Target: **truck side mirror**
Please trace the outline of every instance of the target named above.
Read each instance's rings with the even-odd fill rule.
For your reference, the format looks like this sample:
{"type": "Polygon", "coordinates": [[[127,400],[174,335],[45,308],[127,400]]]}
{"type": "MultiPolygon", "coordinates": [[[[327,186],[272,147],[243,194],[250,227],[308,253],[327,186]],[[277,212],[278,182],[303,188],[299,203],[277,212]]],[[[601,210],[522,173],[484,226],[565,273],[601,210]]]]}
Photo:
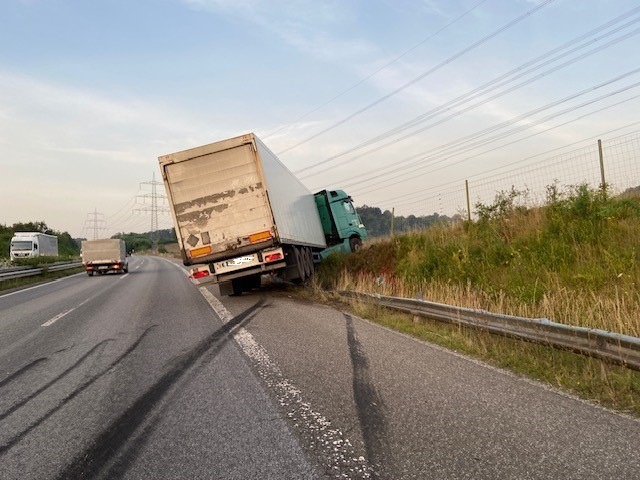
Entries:
{"type": "Polygon", "coordinates": [[[38,249],[38,245],[36,244],[34,244],[34,250],[37,250],[38,249]]]}

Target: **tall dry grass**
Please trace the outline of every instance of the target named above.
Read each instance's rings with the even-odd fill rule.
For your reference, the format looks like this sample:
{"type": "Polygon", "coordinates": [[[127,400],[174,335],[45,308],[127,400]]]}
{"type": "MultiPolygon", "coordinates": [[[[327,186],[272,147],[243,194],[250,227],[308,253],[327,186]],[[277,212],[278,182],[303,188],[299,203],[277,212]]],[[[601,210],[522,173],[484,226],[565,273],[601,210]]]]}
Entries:
{"type": "Polygon", "coordinates": [[[517,192],[498,195],[493,205],[479,205],[480,221],[437,226],[422,232],[405,235],[371,244],[356,255],[332,257],[319,270],[319,282],[327,288],[346,289],[413,298],[531,318],[544,318],[564,324],[594,328],[640,337],[640,270],[637,259],[640,248],[640,200],[636,198],[609,198],[601,191],[578,185],[563,192],[551,187],[548,205],[525,209],[518,200],[517,192]]]}

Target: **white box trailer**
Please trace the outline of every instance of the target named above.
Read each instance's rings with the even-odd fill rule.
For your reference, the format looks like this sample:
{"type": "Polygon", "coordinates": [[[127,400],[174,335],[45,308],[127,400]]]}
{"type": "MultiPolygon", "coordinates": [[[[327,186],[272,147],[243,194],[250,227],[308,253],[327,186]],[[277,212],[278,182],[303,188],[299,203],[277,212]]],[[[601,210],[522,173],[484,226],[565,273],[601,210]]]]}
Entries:
{"type": "Polygon", "coordinates": [[[222,294],[236,294],[260,284],[260,275],[266,272],[276,272],[289,279],[306,278],[313,272],[313,252],[327,247],[325,237],[314,197],[306,188],[253,133],[158,157],[184,265],[201,265],[192,269],[192,277],[220,284],[222,294]]]}
{"type": "Polygon", "coordinates": [[[121,239],[99,239],[97,240],[83,240],[81,246],[81,250],[82,260],[86,271],[89,276],[96,274],[104,274],[109,272],[124,273],[128,273],[128,262],[125,242],[121,239]]]}
{"type": "Polygon", "coordinates": [[[10,242],[10,259],[25,258],[45,256],[58,256],[58,238],[54,235],[50,235],[38,232],[15,232],[10,242]]]}

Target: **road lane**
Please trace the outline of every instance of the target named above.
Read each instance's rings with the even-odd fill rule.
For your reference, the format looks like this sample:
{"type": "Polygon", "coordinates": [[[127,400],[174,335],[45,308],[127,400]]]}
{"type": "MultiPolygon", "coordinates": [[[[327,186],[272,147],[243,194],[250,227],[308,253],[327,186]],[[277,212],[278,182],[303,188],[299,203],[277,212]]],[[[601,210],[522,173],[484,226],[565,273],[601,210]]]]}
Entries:
{"type": "Polygon", "coordinates": [[[13,348],[8,340],[3,340],[0,360],[0,478],[282,478],[283,471],[297,478],[316,478],[316,473],[228,333],[236,323],[247,322],[262,308],[259,303],[252,305],[232,324],[223,327],[205,300],[175,267],[162,259],[148,258],[139,270],[141,259],[133,257],[130,276],[88,277],[69,282],[67,287],[26,293],[22,304],[18,294],[0,304],[0,337],[13,328],[12,339],[21,348],[13,348]],[[70,305],[73,310],[48,327],[41,327],[41,320],[55,311],[64,312],[70,305]],[[90,300],[78,305],[81,295],[88,295],[90,300]],[[46,315],[30,304],[35,302],[46,315]],[[27,318],[32,313],[38,320],[27,318]]]}
{"type": "MultiPolygon", "coordinates": [[[[367,459],[375,478],[458,478],[481,479],[508,478],[593,478],[640,478],[640,422],[593,405],[446,350],[392,331],[334,309],[289,297],[286,292],[277,289],[224,298],[224,304],[232,315],[243,311],[253,302],[264,300],[263,313],[245,328],[267,353],[286,381],[295,386],[313,409],[331,422],[331,428],[344,432],[356,451],[367,459]]],[[[313,435],[298,431],[308,449],[314,442],[313,435]]],[[[271,388],[272,396],[277,397],[277,391],[271,388]]]]}
{"type": "Polygon", "coordinates": [[[283,287],[268,287],[236,297],[219,297],[217,287],[195,288],[185,279],[184,269],[161,258],[135,258],[129,276],[83,278],[26,298],[54,316],[73,309],[47,328],[27,317],[6,319],[6,312],[34,312],[34,306],[0,299],[0,338],[8,327],[20,349],[0,341],[0,478],[552,478],[639,478],[639,422],[605,410],[435,346],[401,335],[337,310],[291,297],[283,287]]]}

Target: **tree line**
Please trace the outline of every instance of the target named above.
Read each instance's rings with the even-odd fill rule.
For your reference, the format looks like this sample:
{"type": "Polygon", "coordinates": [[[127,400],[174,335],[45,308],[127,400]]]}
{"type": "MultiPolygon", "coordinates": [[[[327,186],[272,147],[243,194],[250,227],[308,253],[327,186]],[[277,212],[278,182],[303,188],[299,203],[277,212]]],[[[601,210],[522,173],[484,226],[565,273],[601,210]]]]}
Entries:
{"type": "Polygon", "coordinates": [[[13,237],[15,232],[37,232],[50,235],[54,235],[58,237],[58,246],[59,256],[64,257],[71,257],[80,255],[80,244],[74,240],[68,232],[62,232],[51,229],[43,220],[36,222],[19,222],[9,226],[0,223],[0,258],[8,258],[9,256],[11,238],[13,237]]]}
{"type": "Polygon", "coordinates": [[[443,223],[448,223],[462,219],[458,214],[451,217],[435,213],[425,216],[418,216],[412,215],[406,216],[394,216],[392,212],[388,210],[382,211],[381,208],[364,205],[361,207],[357,207],[356,209],[370,237],[383,237],[392,235],[392,224],[394,234],[412,232],[426,229],[436,224],[443,223]]]}

